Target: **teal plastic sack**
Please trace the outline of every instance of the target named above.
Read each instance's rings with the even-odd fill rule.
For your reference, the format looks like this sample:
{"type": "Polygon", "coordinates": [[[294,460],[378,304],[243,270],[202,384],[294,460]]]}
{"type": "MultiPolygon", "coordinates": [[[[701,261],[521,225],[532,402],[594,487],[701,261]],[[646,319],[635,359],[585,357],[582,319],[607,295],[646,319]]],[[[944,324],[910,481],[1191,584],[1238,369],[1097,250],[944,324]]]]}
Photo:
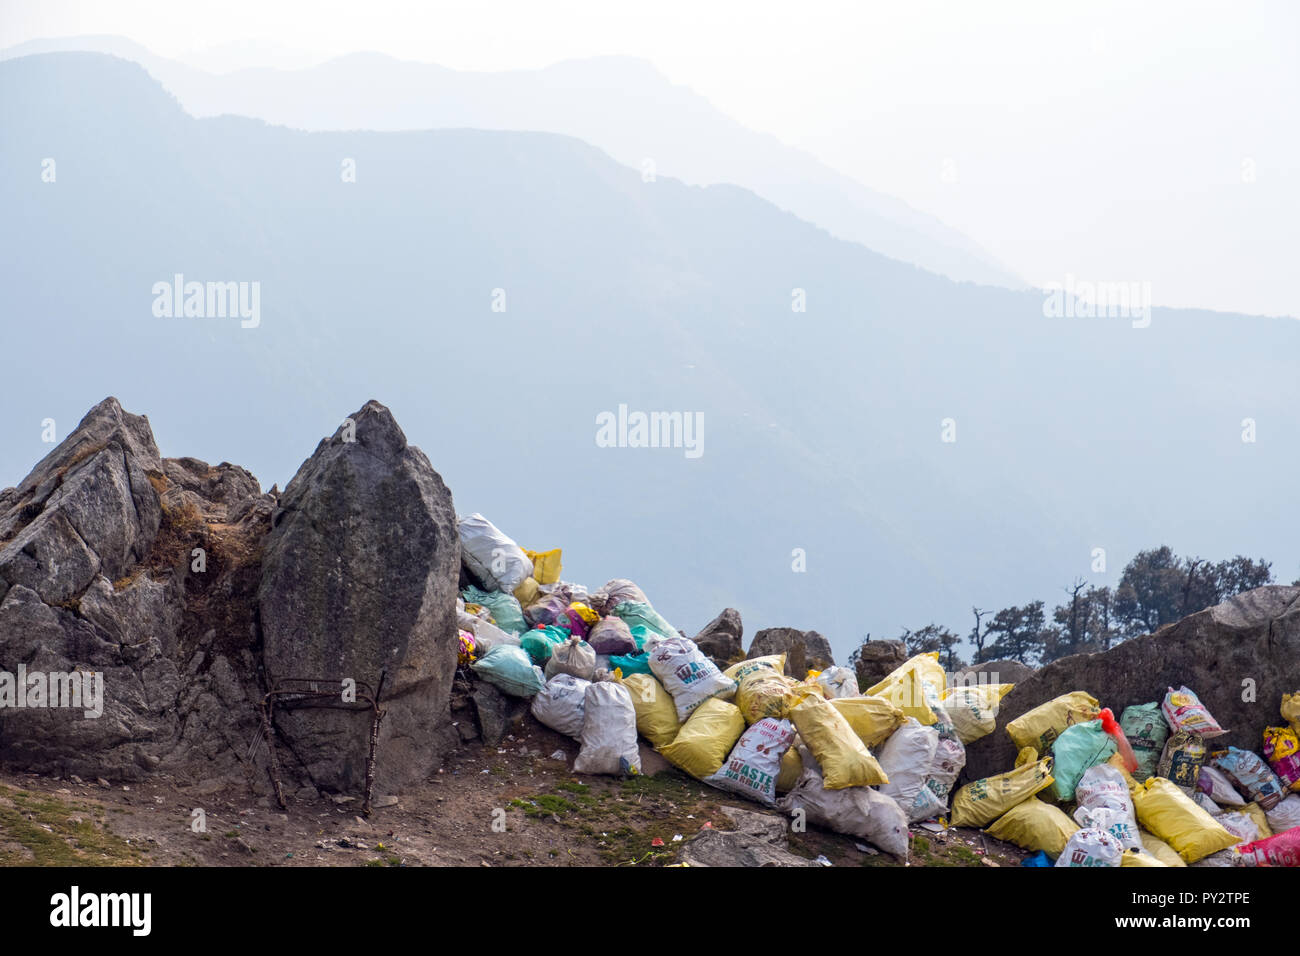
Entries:
{"type": "Polygon", "coordinates": [[[1073,801],[1076,786],[1086,770],[1109,759],[1117,751],[1116,741],[1102,729],[1102,720],[1098,719],[1068,726],[1053,744],[1053,762],[1054,792],[1061,801],[1073,801]]]}
{"type": "Polygon", "coordinates": [[[461,596],[466,603],[478,604],[488,608],[496,625],[501,629],[512,635],[519,635],[528,629],[520,604],[512,595],[497,591],[484,591],[472,585],[464,589],[461,596]]]}
{"type": "Polygon", "coordinates": [[[679,632],[660,615],[654,609],[650,604],[642,602],[629,602],[625,601],[615,606],[609,613],[622,619],[633,629],[639,625],[666,638],[679,637],[679,632]]]}
{"type": "Polygon", "coordinates": [[[535,628],[528,631],[523,635],[520,641],[520,646],[527,654],[533,663],[544,667],[549,660],[554,648],[569,639],[569,633],[563,629],[552,625],[542,628],[535,628]]]}
{"type": "Polygon", "coordinates": [[[639,651],[644,651],[647,640],[653,635],[664,636],[643,625],[633,625],[629,627],[629,631],[639,651]]]}
{"type": "Polygon", "coordinates": [[[530,697],[536,695],[545,684],[544,676],[532,663],[527,654],[519,647],[506,644],[500,644],[491,648],[486,655],[469,665],[477,675],[495,686],[504,693],[519,697],[530,697]]]}
{"type": "Polygon", "coordinates": [[[632,638],[640,652],[636,655],[610,655],[610,668],[621,668],[624,677],[639,673],[654,675],[649,666],[649,653],[643,650],[647,640],[654,631],[643,624],[633,624],[628,627],[632,638]]]}
{"type": "Polygon", "coordinates": [[[1170,731],[1162,711],[1161,703],[1157,701],[1146,705],[1135,705],[1125,708],[1120,718],[1120,725],[1133,751],[1139,768],[1132,775],[1139,784],[1155,775],[1160,758],[1170,731]]]}
{"type": "Polygon", "coordinates": [[[624,677],[634,674],[649,674],[653,676],[649,666],[649,652],[644,652],[638,655],[610,655],[609,660],[611,669],[620,668],[624,677]]]}

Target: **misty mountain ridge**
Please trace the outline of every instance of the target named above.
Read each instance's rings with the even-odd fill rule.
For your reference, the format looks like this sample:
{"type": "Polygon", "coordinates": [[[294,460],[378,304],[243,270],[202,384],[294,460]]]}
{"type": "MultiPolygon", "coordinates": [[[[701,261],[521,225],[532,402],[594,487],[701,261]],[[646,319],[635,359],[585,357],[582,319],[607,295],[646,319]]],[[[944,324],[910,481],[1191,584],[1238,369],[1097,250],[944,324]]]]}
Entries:
{"type": "Polygon", "coordinates": [[[331,131],[370,129],[388,131],[463,128],[556,132],[581,138],[646,175],[664,175],[695,184],[735,183],[843,238],[858,241],[883,254],[959,280],[1017,288],[1026,284],[972,241],[935,218],[834,171],[805,152],[743,127],[685,86],[672,83],[647,59],[613,56],[568,60],[541,69],[494,72],[462,71],[365,52],[335,57],[309,69],[287,70],[261,67],[211,74],[156,55],[132,41],[110,35],[36,40],[0,52],[0,59],[56,51],[101,51],[140,63],[196,117],[238,114],[297,129],[331,131]]]}

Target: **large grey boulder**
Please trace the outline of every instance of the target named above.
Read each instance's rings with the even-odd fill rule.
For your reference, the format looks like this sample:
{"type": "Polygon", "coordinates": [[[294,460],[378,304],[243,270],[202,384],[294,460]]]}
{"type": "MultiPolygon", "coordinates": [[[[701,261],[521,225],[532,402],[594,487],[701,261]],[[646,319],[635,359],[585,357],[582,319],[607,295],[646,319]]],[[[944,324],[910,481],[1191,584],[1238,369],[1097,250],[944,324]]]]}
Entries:
{"type": "Polygon", "coordinates": [[[1020,683],[1034,674],[1035,668],[1015,660],[1001,659],[966,666],[955,673],[951,682],[954,686],[984,683],[1020,683]]]}
{"type": "Polygon", "coordinates": [[[720,666],[724,667],[743,656],[743,627],[739,611],[727,607],[695,636],[694,642],[704,654],[720,666]]]}
{"type": "Polygon", "coordinates": [[[805,668],[821,670],[834,664],[833,653],[827,639],[817,631],[804,631],[787,627],[775,627],[758,631],[746,659],[781,653],[787,653],[787,674],[802,679],[807,671],[797,673],[792,659],[803,655],[805,668]]]}
{"type": "Polygon", "coordinates": [[[1054,661],[1022,680],[1002,699],[995,732],[968,746],[964,778],[971,780],[1011,769],[1017,753],[1005,731],[1006,724],[1033,707],[1072,690],[1087,691],[1118,716],[1126,706],[1162,700],[1168,687],[1189,686],[1229,734],[1213,739],[1215,749],[1231,745],[1259,752],[1264,727],[1278,724],[1281,695],[1300,689],[1300,587],[1268,586],[1244,593],[1160,629],[1156,633],[1127,641],[1104,653],[1076,655],[1054,661]]]}
{"type": "Polygon", "coordinates": [[[905,662],[908,656],[905,644],[899,640],[869,640],[860,645],[855,663],[855,670],[859,687],[863,692],[878,683],[890,673],[905,662]]]}
{"type": "MultiPolygon", "coordinates": [[[[388,409],[371,400],[317,447],[283,492],[267,539],[258,599],[264,645],[262,654],[268,685],[286,678],[352,679],[375,686],[386,671],[382,700],[386,711],[378,749],[377,780],[388,793],[425,776],[437,763],[448,720],[449,697],[457,656],[455,605],[460,556],[456,517],[450,493],[421,450],[410,445],[388,409]]],[[[355,791],[363,782],[370,724],[366,717],[336,709],[302,708],[277,712],[277,729],[318,788],[355,791]]]]}

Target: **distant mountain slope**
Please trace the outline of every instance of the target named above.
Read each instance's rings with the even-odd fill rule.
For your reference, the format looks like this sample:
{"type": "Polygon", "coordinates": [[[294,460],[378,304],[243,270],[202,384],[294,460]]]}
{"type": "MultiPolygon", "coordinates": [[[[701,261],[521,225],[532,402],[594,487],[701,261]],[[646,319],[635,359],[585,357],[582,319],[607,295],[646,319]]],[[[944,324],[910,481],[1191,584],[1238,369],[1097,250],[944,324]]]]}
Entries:
{"type": "Polygon", "coordinates": [[[1165,541],[1181,553],[1266,555],[1290,575],[1300,553],[1286,510],[1300,461],[1299,325],[1291,321],[1158,310],[1145,330],[1124,319],[1044,319],[1042,295],[951,282],[839,240],[738,187],[649,182],[582,141],[550,134],[475,131],[303,133],[240,118],[194,120],[137,65],[95,54],[51,54],[0,62],[0,202],[10,227],[0,232],[0,312],[4,317],[0,484],[13,483],[47,452],[41,422],[54,418],[61,438],[105,394],[148,412],[162,453],[238,462],[281,487],[312,450],[303,433],[331,434],[342,416],[374,396],[387,404],[450,485],[459,512],[482,511],[529,548],[564,547],[567,578],[596,586],[612,575],[633,577],[672,621],[692,631],[727,604],[742,609],[747,630],[788,623],[823,631],[842,658],[868,630],[879,638],[933,620],[963,628],[972,602],[994,608],[1054,594],[1075,575],[1088,575],[1092,547],[1106,547],[1114,572],[1138,548],[1165,541]],[[157,318],[154,287],[180,273],[188,280],[260,282],[260,325],[243,329],[236,318],[157,318]],[[597,447],[596,419],[619,408],[703,414],[703,450],[597,447]],[[943,418],[956,419],[957,442],[939,441],[943,418]],[[1246,417],[1259,423],[1256,444],[1239,440],[1246,417]],[[791,311],[793,289],[806,290],[807,312],[791,311]],[[356,183],[341,181],[344,160],[356,160],[356,183]],[[806,552],[806,573],[791,570],[795,548],[806,552]],[[55,160],[56,181],[41,180],[45,159],[55,160]],[[496,289],[505,291],[506,312],[492,311],[496,289]]]}
{"type": "Polygon", "coordinates": [[[741,126],[684,86],[672,84],[646,60],[616,57],[568,61],[543,69],[492,73],[460,71],[373,54],[352,54],[306,70],[249,69],[214,75],[159,56],[123,38],[89,36],[33,41],[0,52],[0,58],[68,50],[104,52],[139,62],[195,116],[241,115],[304,130],[412,130],[455,128],[546,131],[576,136],[639,170],[651,159],[657,173],[695,184],[731,183],[742,186],[839,237],[859,242],[878,252],[958,280],[1016,288],[1026,285],[971,240],[932,217],[830,169],[811,155],[741,126]]]}

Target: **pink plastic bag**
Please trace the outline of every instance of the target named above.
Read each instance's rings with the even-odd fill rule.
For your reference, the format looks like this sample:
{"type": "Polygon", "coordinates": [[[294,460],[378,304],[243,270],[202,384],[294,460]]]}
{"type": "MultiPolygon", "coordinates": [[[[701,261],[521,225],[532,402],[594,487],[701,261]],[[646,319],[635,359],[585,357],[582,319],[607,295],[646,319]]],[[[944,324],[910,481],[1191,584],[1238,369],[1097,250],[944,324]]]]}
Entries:
{"type": "Polygon", "coordinates": [[[1238,858],[1238,865],[1255,866],[1300,867],[1300,827],[1295,827],[1268,838],[1241,845],[1235,848],[1238,858]]]}

